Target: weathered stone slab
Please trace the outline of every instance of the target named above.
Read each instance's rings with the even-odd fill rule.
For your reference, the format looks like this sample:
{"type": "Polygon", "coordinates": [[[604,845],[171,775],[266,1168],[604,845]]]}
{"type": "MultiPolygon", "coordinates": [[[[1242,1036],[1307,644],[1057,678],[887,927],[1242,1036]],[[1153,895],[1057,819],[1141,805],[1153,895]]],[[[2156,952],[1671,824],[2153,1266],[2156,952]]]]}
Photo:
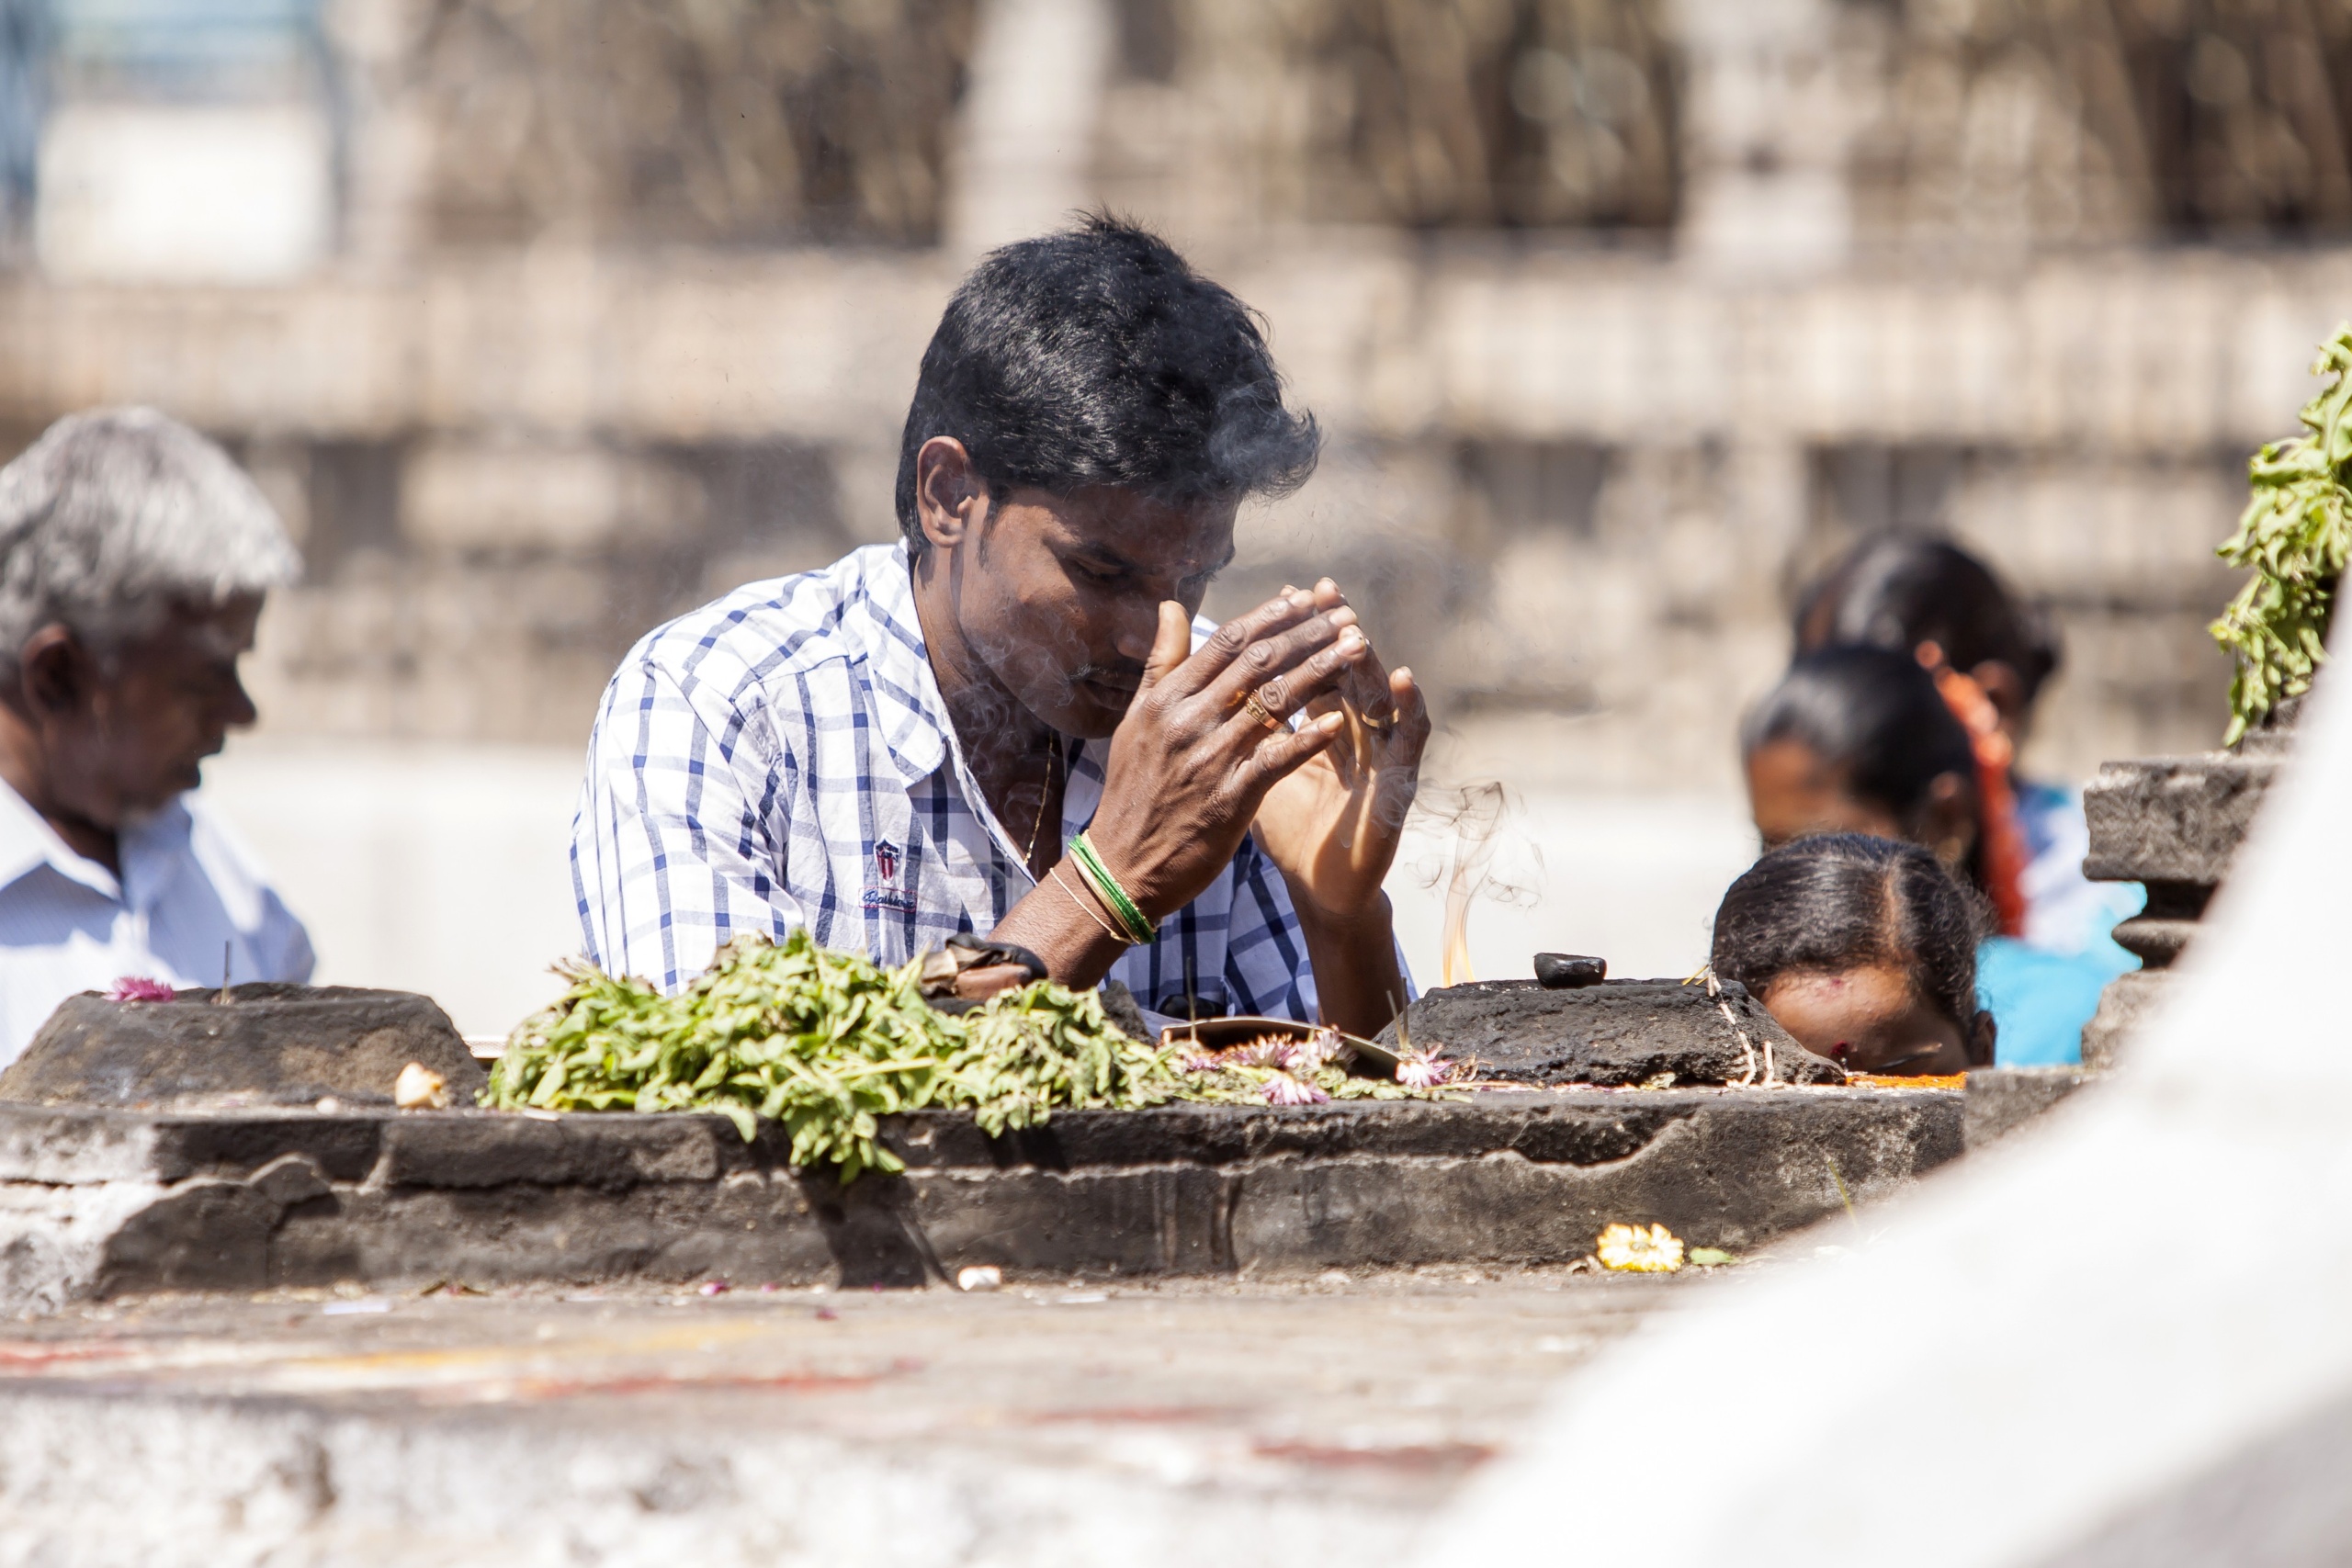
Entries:
{"type": "Polygon", "coordinates": [[[1955,1090],[1839,1089],[1611,1090],[1485,1092],[1463,1102],[1352,1102],[1298,1108],[1178,1105],[1145,1111],[1065,1112],[1021,1135],[989,1139],[967,1113],[926,1112],[889,1120],[883,1137],[909,1168],[848,1185],[790,1168],[786,1140],[770,1127],[748,1144],[718,1116],[270,1111],[196,1113],[0,1106],[0,1149],[15,1151],[0,1182],[0,1312],[141,1292],[457,1279],[480,1283],[629,1279],[915,1284],[976,1263],[1038,1276],[1089,1270],[1161,1275],[1572,1259],[1613,1221],[1663,1222],[1690,1243],[1746,1250],[1857,1199],[1896,1188],[1962,1152],[1962,1099],[1955,1090]]]}
{"type": "Polygon", "coordinates": [[[2029,1123],[2098,1077],[2096,1072],[2071,1065],[1978,1068],[1967,1074],[1962,1139],[1967,1149],[1975,1150],[2029,1123]]]}
{"type": "Polygon", "coordinates": [[[0,1079],[0,1100],[52,1105],[77,1104],[153,1108],[224,1103],[308,1104],[326,1096],[389,1106],[401,1068],[414,1061],[441,1075],[457,1102],[468,1103],[487,1079],[444,1011],[428,998],[406,992],[255,983],[233,987],[223,1003],[212,990],[183,990],[174,1001],[114,1002],[90,992],[66,998],[0,1079]]]}
{"type": "Polygon", "coordinates": [[[2098,1010],[2083,1031],[2081,1056],[2083,1066],[2096,1070],[2113,1066],[2128,1042],[2146,1026],[2166,998],[2172,978],[2170,970],[2161,968],[2130,972],[2118,976],[2102,992],[2098,1010]]]}
{"type": "MultiPolygon", "coordinates": [[[[1405,1034],[1415,1047],[1442,1049],[1449,1057],[1476,1060],[1483,1078],[1550,1086],[1574,1083],[1619,1086],[1645,1084],[1668,1073],[1681,1086],[1738,1082],[1758,1058],[1743,1047],[1726,1007],[1758,1055],[1769,1041],[1778,1080],[1802,1084],[1843,1083],[1846,1073],[1835,1064],[1806,1053],[1741,986],[1724,983],[1720,1007],[1702,986],[1661,980],[1610,981],[1571,990],[1548,989],[1528,981],[1482,982],[1432,990],[1408,1009],[1405,1034]]],[[[1398,1043],[1394,1023],[1378,1037],[1384,1044],[1398,1043]]]]}
{"type": "Polygon", "coordinates": [[[2091,842],[2084,871],[2091,879],[2187,884],[2210,889],[2222,881],[2282,761],[2278,755],[2217,752],[2199,755],[2105,762],[2083,795],[2091,842]]]}

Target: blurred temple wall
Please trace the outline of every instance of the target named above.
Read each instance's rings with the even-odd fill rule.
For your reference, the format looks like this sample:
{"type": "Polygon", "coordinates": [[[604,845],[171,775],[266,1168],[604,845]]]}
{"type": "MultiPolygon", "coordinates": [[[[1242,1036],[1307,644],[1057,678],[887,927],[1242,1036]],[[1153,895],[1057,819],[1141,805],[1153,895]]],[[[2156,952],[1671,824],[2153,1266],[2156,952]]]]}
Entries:
{"type": "Polygon", "coordinates": [[[2076,779],[2106,757],[2211,745],[2228,671],[2201,631],[2230,587],[2211,552],[2236,515],[2249,451],[2292,428],[2311,345],[2352,308],[2352,4],[2204,0],[0,0],[0,454],[71,408],[152,401],[231,442],[300,536],[311,575],[268,609],[253,677],[269,741],[578,748],[615,660],[645,628],[720,590],[889,536],[896,446],[921,349],[958,273],[978,251],[1100,202],[1151,220],[1266,315],[1280,362],[1331,435],[1324,470],[1300,495],[1256,512],[1212,611],[1328,570],[1360,596],[1383,651],[1422,673],[1452,730],[1440,768],[1555,790],[1732,796],[1736,715],[1778,673],[1793,588],[1836,548],[1871,530],[1950,529],[2054,609],[2068,653],[2029,761],[2076,779]]]}

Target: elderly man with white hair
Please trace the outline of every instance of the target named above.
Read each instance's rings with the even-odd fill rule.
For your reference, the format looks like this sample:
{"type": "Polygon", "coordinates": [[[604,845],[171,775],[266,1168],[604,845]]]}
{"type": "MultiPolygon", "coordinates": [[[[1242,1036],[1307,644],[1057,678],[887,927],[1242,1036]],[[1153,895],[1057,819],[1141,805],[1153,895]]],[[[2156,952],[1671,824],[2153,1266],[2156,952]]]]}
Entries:
{"type": "Polygon", "coordinates": [[[14,1059],[63,997],[133,979],[182,987],[254,980],[307,980],[314,963],[308,936],[253,863],[196,799],[200,761],[221,750],[226,732],[256,717],[238,674],[267,589],[293,580],[300,558],[255,484],[212,442],[153,410],[118,409],[66,417],[0,472],[0,1066],[14,1059]]]}

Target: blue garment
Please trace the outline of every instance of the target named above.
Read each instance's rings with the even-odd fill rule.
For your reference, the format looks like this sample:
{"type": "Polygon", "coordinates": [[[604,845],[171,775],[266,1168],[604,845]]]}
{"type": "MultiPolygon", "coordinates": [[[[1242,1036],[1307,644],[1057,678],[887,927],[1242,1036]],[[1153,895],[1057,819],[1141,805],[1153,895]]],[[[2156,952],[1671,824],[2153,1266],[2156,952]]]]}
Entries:
{"type": "MultiPolygon", "coordinates": [[[[595,723],[571,855],[585,954],[611,973],[639,975],[672,992],[690,982],[733,935],[808,930],[818,942],[896,966],[960,931],[988,931],[1036,885],[1023,859],[1027,828],[1001,824],[972,776],[927,658],[904,545],[861,547],[826,570],[747,585],[647,635],[619,666],[595,723]]],[[[1162,921],[1157,942],[1125,952],[1110,971],[1152,1010],[1194,980],[1196,994],[1225,1011],[1317,1018],[1314,977],[1301,931],[1280,873],[1246,835],[1232,863],[1192,904],[1162,921]]],[[[1102,795],[1107,741],[1066,742],[1063,836],[1087,826],[1102,795]]],[[[1196,620],[1195,647],[1215,628],[1196,620]]]]}
{"type": "Polygon", "coordinates": [[[2112,926],[2144,908],[2145,891],[2135,884],[2091,883],[2081,874],[2088,836],[2078,795],[2056,786],[2021,783],[2018,791],[2018,818],[2030,857],[2020,885],[2029,903],[2024,939],[1993,937],[1980,946],[1977,956],[1979,1005],[1993,1012],[1997,1027],[1996,1059],[2000,1066],[2064,1065],[2080,1061],[2080,1032],[2096,1011],[2101,991],[2116,976],[2139,967],[2139,961],[2112,940],[2112,926]]]}

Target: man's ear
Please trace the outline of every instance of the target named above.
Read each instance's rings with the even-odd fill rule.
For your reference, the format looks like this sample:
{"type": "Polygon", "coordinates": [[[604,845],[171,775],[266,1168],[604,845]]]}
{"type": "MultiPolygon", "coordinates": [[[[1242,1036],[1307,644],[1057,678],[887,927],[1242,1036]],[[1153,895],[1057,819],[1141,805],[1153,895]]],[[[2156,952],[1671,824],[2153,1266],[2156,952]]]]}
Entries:
{"type": "Polygon", "coordinates": [[[1965,1051],[1971,1067],[1989,1067],[1995,1064],[1997,1030],[1996,1021],[1991,1011],[1980,1010],[1973,1016],[1969,1027],[1965,1051]]]}
{"type": "Polygon", "coordinates": [[[1921,839],[1945,866],[1956,874],[1974,847],[1978,833],[1976,796],[1973,782],[1954,772],[1939,774],[1930,784],[1923,815],[1921,839]]]}
{"type": "Polygon", "coordinates": [[[916,502],[918,520],[928,543],[934,547],[952,548],[978,529],[987,515],[989,500],[987,484],[979,477],[961,442],[950,437],[930,437],[919,450],[916,462],[916,502]]]}
{"type": "Polygon", "coordinates": [[[63,717],[87,700],[90,672],[88,657],[71,630],[54,622],[37,629],[19,649],[17,658],[17,695],[34,716],[63,717]]]}

